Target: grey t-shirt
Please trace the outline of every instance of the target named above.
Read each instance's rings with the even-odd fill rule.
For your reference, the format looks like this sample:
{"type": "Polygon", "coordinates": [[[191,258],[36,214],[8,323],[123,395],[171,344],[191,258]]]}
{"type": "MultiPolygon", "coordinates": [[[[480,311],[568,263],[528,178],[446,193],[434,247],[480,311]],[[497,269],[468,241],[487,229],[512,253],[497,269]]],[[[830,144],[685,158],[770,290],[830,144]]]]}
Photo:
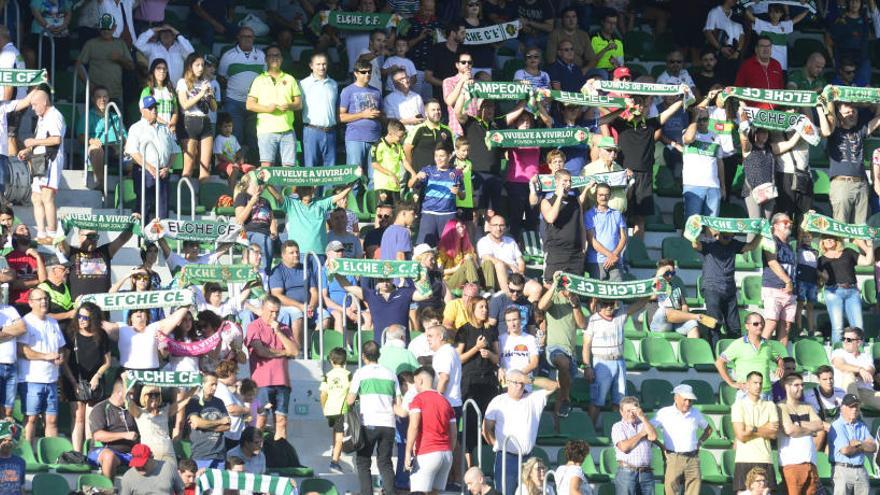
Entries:
{"type": "Polygon", "coordinates": [[[144,476],[135,469],[130,469],[122,476],[120,495],[157,495],[182,494],[184,490],[184,484],[177,471],[172,465],[166,462],[156,460],[154,469],[144,476]]]}
{"type": "MultiPolygon", "coordinates": [[[[225,450],[224,433],[210,430],[190,429],[190,439],[192,447],[192,459],[199,460],[220,460],[225,459],[225,450]]],[[[185,418],[196,415],[205,420],[218,420],[228,416],[224,403],[216,396],[204,402],[202,406],[196,398],[189,402],[185,410],[185,418]]]]}

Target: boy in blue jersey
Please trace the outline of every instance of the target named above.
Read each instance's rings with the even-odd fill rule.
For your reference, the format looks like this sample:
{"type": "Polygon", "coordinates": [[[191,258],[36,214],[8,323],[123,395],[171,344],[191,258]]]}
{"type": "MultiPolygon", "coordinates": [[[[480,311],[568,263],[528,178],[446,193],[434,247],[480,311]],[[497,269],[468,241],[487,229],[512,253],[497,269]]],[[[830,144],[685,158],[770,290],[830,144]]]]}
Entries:
{"type": "Polygon", "coordinates": [[[441,144],[434,150],[434,158],[435,164],[422,168],[420,172],[410,179],[409,186],[412,188],[418,185],[422,188],[422,203],[418,235],[416,244],[427,243],[433,247],[437,246],[440,236],[447,221],[454,219],[456,214],[456,198],[463,199],[465,195],[461,170],[450,167],[450,154],[441,144]]]}

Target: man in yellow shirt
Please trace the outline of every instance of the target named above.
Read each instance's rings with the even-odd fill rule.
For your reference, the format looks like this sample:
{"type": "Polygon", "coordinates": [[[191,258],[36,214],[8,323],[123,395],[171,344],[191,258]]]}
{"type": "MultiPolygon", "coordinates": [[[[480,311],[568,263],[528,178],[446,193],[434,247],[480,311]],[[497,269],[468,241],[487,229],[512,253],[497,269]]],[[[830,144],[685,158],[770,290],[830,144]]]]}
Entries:
{"type": "MultiPolygon", "coordinates": [[[[779,428],[778,410],[775,404],[761,398],[764,378],[760,372],[753,371],[746,376],[747,396],[735,402],[731,409],[731,421],[736,438],[733,489],[738,492],[747,489],[745,481],[748,471],[755,467],[761,467],[768,473],[774,473],[770,441],[776,439],[779,428]]],[[[775,476],[769,476],[767,487],[775,494],[776,486],[775,476]]]]}
{"type": "Polygon", "coordinates": [[[610,72],[616,67],[624,65],[624,49],[622,40],[616,37],[615,32],[618,19],[616,11],[612,10],[608,10],[604,15],[602,20],[600,29],[591,39],[591,45],[597,59],[596,68],[605,70],[610,72]]]}
{"type": "Polygon", "coordinates": [[[294,120],[294,111],[302,108],[301,91],[294,77],[281,71],[282,53],[278,46],[271,45],[265,49],[267,70],[255,78],[249,90],[246,105],[247,110],[257,113],[257,132],[260,166],[272,166],[279,154],[282,166],[296,166],[296,138],[293,126],[294,120]]]}

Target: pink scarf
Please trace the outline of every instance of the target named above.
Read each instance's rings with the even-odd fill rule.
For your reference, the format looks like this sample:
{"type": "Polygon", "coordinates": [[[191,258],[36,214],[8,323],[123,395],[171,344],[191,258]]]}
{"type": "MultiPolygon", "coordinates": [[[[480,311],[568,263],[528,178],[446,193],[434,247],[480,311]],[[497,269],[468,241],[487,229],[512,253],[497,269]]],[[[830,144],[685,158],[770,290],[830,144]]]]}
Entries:
{"type": "Polygon", "coordinates": [[[160,334],[169,352],[173,356],[179,356],[191,357],[200,356],[208,353],[215,349],[220,343],[223,333],[234,331],[235,327],[229,321],[224,321],[220,328],[209,337],[205,339],[193,342],[180,342],[175,340],[164,334],[160,334]]]}

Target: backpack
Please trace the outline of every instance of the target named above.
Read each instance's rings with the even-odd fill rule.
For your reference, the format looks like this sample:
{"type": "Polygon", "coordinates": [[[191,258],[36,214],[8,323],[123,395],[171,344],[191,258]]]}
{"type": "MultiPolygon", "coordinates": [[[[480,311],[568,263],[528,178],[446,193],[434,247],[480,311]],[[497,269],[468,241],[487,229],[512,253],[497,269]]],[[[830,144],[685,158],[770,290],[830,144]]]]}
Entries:
{"type": "Polygon", "coordinates": [[[343,437],[342,452],[350,454],[359,450],[364,446],[365,440],[362,422],[359,412],[359,408],[356,405],[349,408],[347,412],[342,415],[343,425],[343,437]]]}
{"type": "Polygon", "coordinates": [[[282,438],[277,440],[273,439],[273,434],[265,438],[263,448],[266,460],[267,468],[278,468],[303,467],[295,449],[287,440],[282,438]]]}
{"type": "Polygon", "coordinates": [[[60,453],[56,460],[56,464],[67,465],[84,465],[88,464],[88,460],[84,454],[79,452],[71,451],[60,453]]]}

